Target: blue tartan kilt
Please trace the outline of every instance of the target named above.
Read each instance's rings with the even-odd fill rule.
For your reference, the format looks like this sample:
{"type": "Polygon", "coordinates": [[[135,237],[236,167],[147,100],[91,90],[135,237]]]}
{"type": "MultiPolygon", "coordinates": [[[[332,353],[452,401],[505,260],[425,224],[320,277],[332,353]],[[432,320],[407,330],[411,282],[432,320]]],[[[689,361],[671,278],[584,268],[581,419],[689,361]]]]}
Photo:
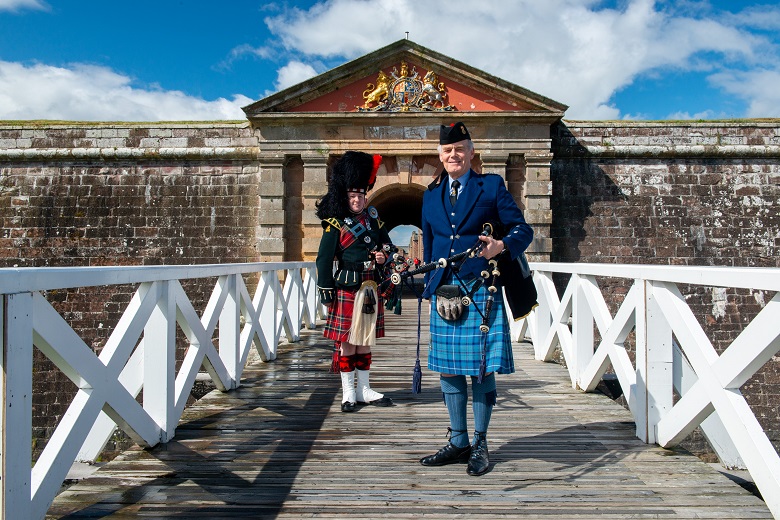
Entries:
{"type": "Polygon", "coordinates": [[[511,333],[505,310],[502,288],[496,291],[489,322],[490,328],[487,334],[482,333],[479,328],[483,319],[477,308],[483,313],[489,292],[484,284],[474,295],[472,304],[464,308],[464,313],[458,321],[444,321],[436,311],[436,295],[431,296],[430,341],[428,355],[428,369],[445,374],[478,376],[479,372],[483,343],[486,349],[486,373],[509,374],[515,372],[511,342],[511,333]]]}

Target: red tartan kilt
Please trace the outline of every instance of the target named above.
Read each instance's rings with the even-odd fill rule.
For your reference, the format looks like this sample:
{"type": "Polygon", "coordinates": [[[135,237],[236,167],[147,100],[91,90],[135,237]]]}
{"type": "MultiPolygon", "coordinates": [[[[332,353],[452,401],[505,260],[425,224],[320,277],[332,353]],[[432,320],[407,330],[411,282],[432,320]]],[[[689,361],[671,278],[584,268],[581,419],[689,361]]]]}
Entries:
{"type": "MultiPolygon", "coordinates": [[[[329,308],[329,312],[325,326],[323,336],[335,341],[344,342],[348,341],[354,306],[355,297],[357,293],[357,288],[353,290],[343,289],[337,289],[335,299],[329,308]]],[[[377,312],[376,335],[377,338],[384,337],[384,305],[380,295],[379,301],[375,305],[375,311],[377,312]]],[[[368,276],[363,279],[370,279],[368,276]]]]}

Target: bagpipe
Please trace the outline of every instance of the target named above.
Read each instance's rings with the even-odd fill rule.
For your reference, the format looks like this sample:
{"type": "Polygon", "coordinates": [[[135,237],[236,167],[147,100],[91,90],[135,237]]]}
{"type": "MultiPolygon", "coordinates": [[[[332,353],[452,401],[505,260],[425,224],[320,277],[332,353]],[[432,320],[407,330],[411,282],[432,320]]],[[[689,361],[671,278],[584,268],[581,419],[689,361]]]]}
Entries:
{"type": "Polygon", "coordinates": [[[425,274],[435,270],[449,267],[465,294],[460,297],[460,302],[464,307],[473,304],[473,295],[490,278],[488,288],[489,294],[484,311],[480,312],[483,317],[482,332],[489,332],[489,319],[498,289],[496,285],[498,277],[502,276],[501,280],[510,312],[515,321],[526,317],[537,305],[537,293],[527,260],[524,253],[513,260],[508,252],[503,252],[488,261],[489,270],[481,270],[480,277],[469,287],[458,276],[459,270],[468,259],[477,257],[486,245],[479,237],[492,237],[498,240],[504,237],[503,227],[499,224],[487,222],[474,245],[460,253],[416,266],[412,261],[402,257],[394,246],[384,245],[389,260],[380,272],[383,280],[379,286],[384,288],[383,296],[392,294],[395,287],[402,286],[416,275],[425,274]]]}
{"type": "MultiPolygon", "coordinates": [[[[486,372],[486,346],[496,295],[499,291],[498,281],[500,276],[509,310],[516,321],[529,314],[537,304],[537,294],[529,266],[524,253],[513,260],[507,250],[488,260],[488,268],[481,271],[479,276],[469,285],[462,280],[459,274],[461,267],[470,259],[478,257],[487,244],[481,237],[490,237],[500,240],[505,234],[502,225],[488,222],[483,225],[482,230],[473,246],[460,253],[413,267],[411,263],[394,256],[389,271],[388,285],[402,287],[405,282],[414,288],[410,282],[415,275],[424,274],[449,267],[458,286],[449,298],[437,291],[437,312],[446,320],[439,307],[442,302],[451,305],[467,307],[473,304],[476,292],[486,284],[488,293],[483,309],[473,306],[483,319],[478,329],[482,334],[482,350],[478,380],[481,381],[486,372]]],[[[422,385],[422,371],[420,367],[420,335],[422,295],[417,292],[417,358],[412,379],[412,394],[420,393],[422,385]]],[[[458,307],[450,318],[458,319],[461,311],[458,307]]],[[[446,312],[452,312],[454,308],[448,308],[446,312]]]]}
{"type": "MultiPolygon", "coordinates": [[[[481,332],[485,333],[489,332],[491,315],[495,294],[498,290],[496,283],[501,273],[496,259],[488,260],[489,270],[482,270],[480,276],[470,287],[458,275],[460,269],[468,259],[478,257],[487,242],[478,239],[474,245],[462,252],[447,258],[441,258],[433,262],[424,263],[413,269],[407,269],[390,274],[390,280],[393,285],[400,285],[407,279],[419,274],[424,274],[439,269],[449,267],[464,294],[460,296],[450,296],[446,305],[461,305],[465,307],[473,304],[473,297],[477,290],[490,278],[488,289],[489,293],[484,310],[476,309],[482,316],[481,332]],[[453,298],[457,298],[458,302],[451,302],[453,298]]],[[[485,223],[479,237],[492,237],[495,226],[491,223],[485,223]]],[[[453,313],[456,317],[460,315],[460,310],[453,313]]]]}
{"type": "MultiPolygon", "coordinates": [[[[383,244],[381,249],[384,253],[387,259],[384,264],[376,264],[375,267],[380,274],[379,289],[379,294],[385,299],[393,297],[396,287],[402,286],[402,281],[408,277],[399,278],[402,274],[407,272],[414,264],[413,260],[405,258],[399,251],[397,247],[391,244],[383,244]]],[[[374,249],[372,253],[378,252],[378,249],[374,249]]]]}
{"type": "MultiPolygon", "coordinates": [[[[491,318],[496,296],[499,291],[497,283],[500,276],[509,309],[514,319],[518,320],[528,315],[537,305],[537,293],[527,261],[524,254],[513,260],[508,252],[503,252],[488,260],[488,269],[482,270],[479,277],[470,285],[464,282],[459,275],[460,268],[470,259],[478,257],[487,244],[481,237],[503,238],[504,234],[501,225],[488,222],[484,224],[475,244],[461,253],[413,267],[413,263],[403,258],[394,250],[390,256],[391,260],[385,270],[388,276],[383,282],[392,290],[406,283],[414,289],[412,281],[414,276],[449,267],[459,287],[455,293],[445,295],[437,292],[437,311],[446,320],[439,306],[448,307],[443,311],[453,319],[458,319],[461,312],[460,306],[467,307],[474,303],[474,295],[486,282],[488,294],[482,310],[475,305],[475,309],[481,316],[482,320],[479,328],[483,335],[483,344],[479,380],[484,376],[486,349],[485,344],[490,328],[491,318]]],[[[421,294],[416,291],[418,299],[418,335],[417,358],[414,370],[412,392],[417,393],[421,392],[420,343],[421,294]]]]}

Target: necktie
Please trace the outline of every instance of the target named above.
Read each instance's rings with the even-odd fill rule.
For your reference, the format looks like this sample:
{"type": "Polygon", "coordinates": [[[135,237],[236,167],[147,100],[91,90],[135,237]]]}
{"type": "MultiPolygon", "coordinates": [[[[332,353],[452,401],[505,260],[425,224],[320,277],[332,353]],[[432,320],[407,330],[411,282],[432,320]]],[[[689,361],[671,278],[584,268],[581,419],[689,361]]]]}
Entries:
{"type": "Polygon", "coordinates": [[[449,196],[451,205],[454,206],[457,200],[458,194],[458,189],[460,185],[460,183],[458,180],[454,180],[451,185],[450,195],[449,196]]]}

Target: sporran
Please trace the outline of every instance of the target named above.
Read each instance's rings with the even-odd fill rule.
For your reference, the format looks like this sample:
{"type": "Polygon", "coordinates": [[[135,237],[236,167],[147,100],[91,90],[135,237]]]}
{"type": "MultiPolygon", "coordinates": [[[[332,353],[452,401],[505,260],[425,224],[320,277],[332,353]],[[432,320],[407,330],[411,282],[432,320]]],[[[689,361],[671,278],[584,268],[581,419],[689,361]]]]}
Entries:
{"type": "Polygon", "coordinates": [[[435,291],[436,297],[436,310],[440,317],[446,321],[456,321],[460,319],[464,312],[461,290],[458,285],[442,285],[435,291]]]}

